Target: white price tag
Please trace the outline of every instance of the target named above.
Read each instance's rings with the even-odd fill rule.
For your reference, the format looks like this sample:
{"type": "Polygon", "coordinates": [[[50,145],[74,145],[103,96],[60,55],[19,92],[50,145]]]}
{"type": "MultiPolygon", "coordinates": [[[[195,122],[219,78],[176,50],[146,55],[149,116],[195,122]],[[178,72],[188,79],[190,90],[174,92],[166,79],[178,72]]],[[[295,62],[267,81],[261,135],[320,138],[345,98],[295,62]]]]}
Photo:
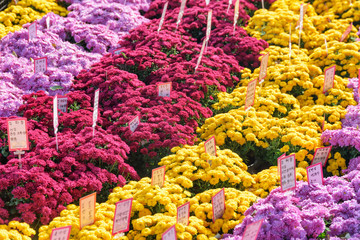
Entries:
{"type": "Polygon", "coordinates": [[[217,194],[212,197],[213,217],[212,218],[213,222],[215,222],[215,220],[221,218],[225,212],[225,195],[224,188],[217,193],[217,194]]]}
{"type": "Polygon", "coordinates": [[[316,149],[314,155],[311,165],[316,165],[314,164],[321,163],[323,167],[324,166],[325,166],[331,150],[332,146],[327,146],[329,147],[324,147],[318,148],[316,149]]]}
{"type": "Polygon", "coordinates": [[[206,34],[206,42],[208,42],[210,37],[211,32],[212,16],[212,11],[211,9],[208,13],[207,23],[206,34]]]}
{"type": "Polygon", "coordinates": [[[325,70],[325,76],[323,89],[323,93],[325,93],[330,89],[332,88],[334,84],[334,80],[336,67],[335,65],[331,67],[330,67],[325,70]]]}
{"type": "Polygon", "coordinates": [[[170,97],[172,86],[172,82],[168,82],[166,83],[160,83],[157,85],[158,91],[158,96],[161,97],[170,97]]]}
{"type": "Polygon", "coordinates": [[[137,128],[139,126],[140,122],[139,116],[136,116],[134,119],[129,122],[129,126],[131,131],[134,132],[137,128]]]}
{"type": "Polygon", "coordinates": [[[112,235],[116,235],[118,233],[125,232],[129,231],[130,222],[131,218],[131,213],[133,198],[123,200],[116,203],[116,205],[113,222],[113,226],[112,235]]]}
{"type": "Polygon", "coordinates": [[[188,202],[182,205],[177,208],[177,223],[180,223],[186,226],[189,224],[190,208],[190,202],[188,202]]]}
{"type": "Polygon", "coordinates": [[[59,110],[64,113],[68,112],[67,111],[67,106],[68,98],[66,97],[58,97],[58,110],[59,110]]]}
{"type": "Polygon", "coordinates": [[[93,123],[92,127],[95,128],[98,117],[98,112],[99,96],[99,89],[95,91],[94,100],[94,104],[93,119],[93,123]]]}
{"type": "Polygon", "coordinates": [[[265,219],[262,219],[247,226],[244,232],[242,240],[256,240],[262,224],[264,220],[265,219]]]}
{"type": "Polygon", "coordinates": [[[48,30],[50,27],[50,17],[47,17],[46,20],[46,24],[48,30]]]}
{"type": "Polygon", "coordinates": [[[57,134],[58,130],[58,124],[59,126],[58,121],[58,98],[56,95],[55,98],[53,100],[53,121],[54,133],[57,134]]]}
{"type": "Polygon", "coordinates": [[[296,165],[295,154],[293,154],[282,158],[280,161],[280,167],[281,187],[282,191],[285,191],[290,190],[296,188],[296,176],[295,169],[296,165]]]}
{"type": "Polygon", "coordinates": [[[164,22],[165,17],[168,5],[168,1],[167,1],[164,6],[162,14],[160,21],[159,26],[157,31],[159,32],[160,31],[162,26],[164,22]]]}
{"type": "Polygon", "coordinates": [[[160,188],[163,187],[165,180],[165,172],[166,166],[163,166],[152,170],[152,176],[151,181],[152,179],[151,185],[158,185],[160,188]]]}
{"type": "Polygon", "coordinates": [[[267,72],[268,61],[269,57],[269,53],[268,53],[264,55],[263,56],[261,62],[260,68],[259,79],[259,83],[261,84],[264,80],[266,78],[267,72]]]}
{"type": "Polygon", "coordinates": [[[313,185],[313,184],[317,183],[321,185],[323,185],[324,181],[323,176],[322,164],[320,163],[316,163],[318,164],[312,165],[306,168],[307,172],[308,183],[309,185],[313,185]]]}
{"type": "Polygon", "coordinates": [[[31,24],[28,28],[28,37],[29,41],[35,39],[37,36],[37,23],[35,22],[31,24]]]}
{"type": "Polygon", "coordinates": [[[25,118],[17,118],[13,119],[8,119],[7,122],[7,129],[8,139],[9,151],[28,150],[29,150],[28,129],[27,123],[27,119],[25,118]]]}
{"type": "Polygon", "coordinates": [[[206,4],[206,6],[209,5],[210,1],[211,0],[205,0],[206,4]]]}
{"type": "Polygon", "coordinates": [[[248,83],[247,90],[245,102],[245,111],[246,111],[252,106],[253,106],[255,98],[255,94],[256,90],[257,80],[255,79],[248,83]]]}
{"type": "Polygon", "coordinates": [[[50,238],[50,240],[69,240],[71,230],[71,226],[65,226],[67,227],[55,228],[53,229],[50,238]]]}
{"type": "Polygon", "coordinates": [[[34,72],[37,73],[42,73],[46,71],[47,69],[47,57],[43,57],[43,58],[34,59],[34,72]]]}
{"type": "Polygon", "coordinates": [[[95,216],[96,196],[96,192],[79,199],[80,200],[80,229],[86,226],[91,225],[95,222],[95,216]]]}
{"type": "Polygon", "coordinates": [[[167,231],[162,234],[162,240],[177,240],[177,237],[175,225],[174,225],[167,230],[167,231]]]}

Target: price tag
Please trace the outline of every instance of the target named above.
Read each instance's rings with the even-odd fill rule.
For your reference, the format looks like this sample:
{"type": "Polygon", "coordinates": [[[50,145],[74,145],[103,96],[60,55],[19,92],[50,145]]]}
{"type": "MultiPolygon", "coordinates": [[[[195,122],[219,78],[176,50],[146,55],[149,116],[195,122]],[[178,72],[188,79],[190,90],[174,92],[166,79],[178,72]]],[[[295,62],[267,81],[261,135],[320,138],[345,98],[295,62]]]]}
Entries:
{"type": "Polygon", "coordinates": [[[195,73],[200,64],[202,59],[206,43],[206,38],[203,42],[199,57],[197,63],[196,67],[195,68],[195,73]]]}
{"type": "Polygon", "coordinates": [[[332,146],[327,146],[329,147],[324,147],[318,148],[316,149],[314,155],[311,165],[314,165],[318,163],[322,163],[323,166],[325,166],[331,150],[332,146]]]}
{"type": "Polygon", "coordinates": [[[120,48],[113,51],[114,56],[115,55],[120,55],[122,51],[123,53],[124,49],[125,48],[120,48]]]}
{"type": "Polygon", "coordinates": [[[264,55],[263,56],[261,62],[259,77],[259,82],[260,84],[263,83],[264,79],[266,78],[267,72],[268,61],[269,57],[269,53],[268,53],[264,55]]]}
{"type": "Polygon", "coordinates": [[[94,104],[93,119],[93,126],[92,124],[93,130],[93,136],[94,134],[95,128],[98,117],[98,112],[99,96],[99,89],[95,91],[94,100],[94,104]]]}
{"type": "Polygon", "coordinates": [[[300,34],[303,28],[303,24],[304,12],[304,8],[303,4],[301,4],[300,9],[300,15],[297,25],[297,27],[299,27],[300,34]]]}
{"type": "Polygon", "coordinates": [[[184,9],[186,5],[186,0],[182,0],[181,3],[180,9],[177,20],[176,24],[177,24],[176,28],[177,30],[178,26],[180,23],[182,19],[184,13],[184,9]]]}
{"type": "Polygon", "coordinates": [[[175,225],[174,225],[167,230],[167,231],[162,234],[162,240],[177,240],[177,237],[175,225]]]}
{"type": "Polygon", "coordinates": [[[165,180],[165,172],[166,166],[163,166],[152,170],[152,181],[151,185],[158,185],[159,187],[163,187],[165,180]]]}
{"type": "MultiPolygon", "coordinates": [[[[216,156],[216,141],[214,136],[211,137],[211,138],[207,140],[204,144],[205,152],[209,154],[211,156],[216,156]]],[[[212,161],[210,160],[208,160],[208,162],[210,165],[211,167],[212,161]]]]}
{"type": "Polygon", "coordinates": [[[353,25],[353,23],[350,24],[350,25],[345,31],[341,37],[339,41],[342,42],[343,42],[350,33],[352,29],[353,25]]]}
{"type": "Polygon", "coordinates": [[[28,129],[27,123],[27,119],[25,118],[16,118],[14,119],[8,119],[7,122],[7,129],[8,139],[9,151],[29,150],[28,129]]]}
{"type": "Polygon", "coordinates": [[[256,88],[257,80],[255,79],[250,82],[249,83],[247,87],[247,92],[245,102],[245,111],[246,111],[254,104],[256,88]]]}
{"type": "Polygon", "coordinates": [[[28,37],[29,41],[35,39],[37,36],[37,23],[35,22],[31,24],[28,28],[28,37]]]}
{"type": "Polygon", "coordinates": [[[206,42],[208,42],[210,37],[211,30],[212,18],[212,11],[211,9],[208,13],[207,23],[206,34],[206,42]]]}
{"type": "Polygon", "coordinates": [[[58,124],[59,126],[58,121],[58,99],[56,95],[53,101],[53,121],[54,133],[57,134],[58,130],[58,124]]]}
{"type": "Polygon", "coordinates": [[[177,223],[180,223],[186,226],[189,224],[190,208],[190,202],[188,202],[182,205],[177,208],[177,223]]]}
{"type": "Polygon", "coordinates": [[[172,82],[168,82],[166,83],[161,83],[157,85],[158,91],[158,96],[161,97],[170,97],[172,86],[172,82]]]}
{"type": "Polygon", "coordinates": [[[37,73],[42,73],[46,71],[47,69],[47,57],[43,57],[43,58],[34,59],[34,72],[37,73]]]}
{"type": "Polygon", "coordinates": [[[295,167],[296,165],[295,154],[293,154],[286,157],[283,157],[280,161],[280,169],[281,187],[282,191],[285,191],[290,190],[296,188],[296,178],[295,167]]]}
{"type": "Polygon", "coordinates": [[[334,80],[335,74],[336,66],[334,66],[327,68],[325,71],[325,77],[323,89],[323,93],[325,93],[330,89],[332,88],[334,84],[334,80]]]}
{"type": "Polygon", "coordinates": [[[50,27],[50,17],[47,17],[46,20],[46,24],[48,30],[50,27]]]}
{"type": "Polygon", "coordinates": [[[206,4],[206,6],[209,5],[210,1],[211,0],[205,0],[206,4]]]}
{"type": "Polygon", "coordinates": [[[65,226],[67,227],[55,228],[53,229],[50,238],[50,240],[69,240],[70,236],[71,228],[71,226],[65,226]]]}
{"type": "Polygon", "coordinates": [[[139,116],[136,116],[134,119],[129,122],[129,126],[131,131],[134,132],[136,130],[140,123],[140,120],[139,116]]]}
{"type": "Polygon", "coordinates": [[[91,225],[95,222],[95,215],[96,197],[96,193],[97,192],[93,193],[84,197],[80,198],[80,229],[86,226],[91,225]]]}
{"type": "Polygon", "coordinates": [[[235,34],[236,25],[239,15],[239,0],[236,0],[235,4],[234,17],[234,32],[235,34]]]}
{"type": "Polygon", "coordinates": [[[284,154],[280,156],[277,160],[277,169],[279,176],[280,174],[280,160],[284,157],[286,157],[286,153],[284,153],[284,154]]]}
{"type": "Polygon", "coordinates": [[[133,198],[129,198],[131,199],[127,199],[117,202],[116,205],[113,222],[113,226],[112,235],[116,235],[118,233],[125,232],[129,231],[130,222],[133,198]]]}
{"type": "Polygon", "coordinates": [[[212,221],[215,222],[215,220],[221,218],[225,212],[225,195],[224,188],[217,193],[217,194],[212,197],[212,202],[213,214],[212,221]]]}
{"type": "Polygon", "coordinates": [[[64,113],[68,112],[67,111],[67,106],[68,98],[66,97],[58,97],[58,110],[59,110],[64,113]]]}
{"type": "Polygon", "coordinates": [[[164,22],[165,17],[168,5],[168,1],[167,1],[164,6],[162,14],[159,25],[157,32],[158,32],[160,31],[162,26],[164,22]]]}
{"type": "Polygon", "coordinates": [[[262,224],[264,220],[265,219],[262,219],[258,221],[251,224],[247,226],[244,232],[242,240],[256,240],[262,224]]]}
{"type": "Polygon", "coordinates": [[[323,178],[323,174],[322,165],[319,161],[319,163],[310,166],[306,168],[307,172],[308,183],[309,185],[313,185],[313,184],[317,183],[321,185],[323,185],[324,182],[323,178]]]}

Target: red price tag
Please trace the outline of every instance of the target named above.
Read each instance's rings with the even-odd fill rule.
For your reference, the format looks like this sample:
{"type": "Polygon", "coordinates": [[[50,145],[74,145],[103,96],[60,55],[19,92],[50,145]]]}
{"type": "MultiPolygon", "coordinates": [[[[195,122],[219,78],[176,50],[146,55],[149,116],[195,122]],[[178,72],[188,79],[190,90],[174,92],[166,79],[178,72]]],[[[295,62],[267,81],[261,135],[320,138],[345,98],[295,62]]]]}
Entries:
{"type": "Polygon", "coordinates": [[[182,205],[177,208],[177,223],[180,223],[186,226],[189,224],[190,208],[190,202],[188,202],[182,205]]]}
{"type": "Polygon", "coordinates": [[[80,229],[86,226],[91,225],[95,222],[95,216],[96,196],[96,192],[79,199],[80,200],[80,229]]]}
{"type": "Polygon", "coordinates": [[[165,180],[165,172],[166,166],[163,166],[152,170],[152,181],[151,185],[157,185],[161,187],[163,187],[165,180]]]}
{"type": "Polygon", "coordinates": [[[321,185],[323,185],[324,182],[323,178],[323,174],[322,165],[319,161],[319,163],[310,166],[306,168],[307,172],[308,184],[310,185],[314,185],[312,184],[318,183],[321,185]]]}
{"type": "Polygon", "coordinates": [[[13,119],[8,119],[7,122],[7,129],[8,139],[9,151],[14,151],[29,150],[28,129],[27,123],[27,119],[25,118],[17,118],[13,119]]]}
{"type": "Polygon", "coordinates": [[[256,240],[262,224],[264,220],[265,219],[262,219],[258,221],[251,224],[247,226],[244,232],[242,240],[256,240]]]}
{"type": "Polygon", "coordinates": [[[166,83],[159,83],[157,86],[158,92],[158,96],[161,97],[170,97],[172,86],[172,82],[168,82],[166,83]]]}
{"type": "Polygon", "coordinates": [[[43,58],[34,59],[34,72],[37,73],[42,73],[46,71],[47,69],[47,57],[43,57],[43,58]]]}
{"type": "Polygon", "coordinates": [[[215,222],[215,220],[221,218],[225,212],[225,195],[224,188],[217,193],[217,194],[212,197],[212,208],[213,214],[212,221],[215,222]]]}
{"type": "Polygon", "coordinates": [[[280,160],[280,169],[281,187],[282,191],[285,191],[290,190],[296,188],[296,174],[295,169],[296,165],[295,154],[293,154],[288,156],[281,159],[280,160]]]}
{"type": "Polygon", "coordinates": [[[167,231],[162,234],[162,240],[177,240],[177,237],[175,225],[174,225],[167,230],[167,231]]]}
{"type": "Polygon", "coordinates": [[[335,74],[336,66],[334,66],[327,68],[325,71],[325,77],[323,89],[323,93],[325,93],[330,89],[332,88],[334,84],[334,80],[335,74]]]}
{"type": "Polygon", "coordinates": [[[210,37],[211,30],[212,18],[212,11],[211,9],[208,13],[207,23],[206,34],[206,42],[208,42],[210,37]]]}
{"type": "Polygon", "coordinates": [[[140,123],[140,119],[139,116],[137,116],[129,122],[129,126],[131,131],[134,132],[136,130],[140,123]]]}
{"type": "Polygon", "coordinates": [[[71,226],[67,226],[65,227],[57,228],[53,229],[50,238],[50,240],[69,240],[70,236],[71,228],[71,226]]]}
{"type": "Polygon", "coordinates": [[[68,99],[69,98],[65,97],[58,96],[58,110],[59,110],[64,113],[68,112],[67,111],[67,103],[68,99]]]}
{"type": "Polygon", "coordinates": [[[35,22],[31,24],[28,28],[28,37],[29,41],[35,39],[37,36],[37,22],[35,22]]]}
{"type": "Polygon", "coordinates": [[[329,147],[324,147],[318,148],[316,149],[314,155],[311,165],[316,165],[314,164],[320,163],[324,166],[325,166],[331,150],[332,146],[327,146],[329,147]]]}
{"type": "Polygon", "coordinates": [[[245,111],[246,111],[252,106],[253,106],[255,98],[256,86],[257,82],[256,79],[255,79],[250,82],[249,83],[247,87],[247,92],[245,102],[245,111]]]}
{"type": "Polygon", "coordinates": [[[268,53],[264,55],[263,56],[261,62],[259,77],[259,83],[261,84],[264,80],[266,78],[267,72],[268,61],[269,57],[269,53],[268,53]]]}
{"type": "Polygon", "coordinates": [[[127,199],[117,202],[116,205],[115,212],[113,222],[113,226],[112,235],[116,235],[115,234],[129,231],[130,222],[131,218],[131,214],[133,198],[129,198],[131,199],[127,199]]]}
{"type": "Polygon", "coordinates": [[[353,23],[350,24],[350,25],[345,31],[341,37],[339,41],[342,42],[343,42],[350,33],[352,29],[353,25],[353,23]]]}
{"type": "Polygon", "coordinates": [[[162,26],[164,22],[165,17],[168,5],[168,1],[167,1],[164,6],[162,14],[160,21],[159,26],[157,31],[159,32],[160,31],[162,26]]]}

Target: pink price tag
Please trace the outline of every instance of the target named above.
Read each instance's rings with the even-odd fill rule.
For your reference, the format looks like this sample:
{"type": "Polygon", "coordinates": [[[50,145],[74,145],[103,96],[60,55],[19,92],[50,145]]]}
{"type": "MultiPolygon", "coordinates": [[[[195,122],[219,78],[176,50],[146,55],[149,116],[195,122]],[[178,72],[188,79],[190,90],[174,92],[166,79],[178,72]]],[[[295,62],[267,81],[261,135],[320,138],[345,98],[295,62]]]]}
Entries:
{"type": "Polygon", "coordinates": [[[28,28],[28,39],[29,41],[35,39],[37,36],[37,22],[35,22],[31,24],[28,28]]]}
{"type": "Polygon", "coordinates": [[[177,223],[183,224],[183,225],[187,226],[189,224],[190,208],[190,202],[188,202],[182,205],[177,208],[177,223]]]}
{"type": "Polygon", "coordinates": [[[261,84],[263,82],[267,75],[267,70],[269,55],[269,53],[268,53],[264,55],[263,56],[261,62],[259,77],[259,83],[261,84]]]}
{"type": "Polygon", "coordinates": [[[217,193],[217,194],[212,197],[212,208],[213,214],[212,221],[215,222],[215,220],[221,218],[225,212],[225,207],[226,209],[225,202],[225,195],[224,188],[217,193]]]}
{"type": "Polygon", "coordinates": [[[353,25],[353,23],[350,24],[350,25],[345,31],[341,37],[339,41],[342,42],[343,42],[350,33],[352,29],[353,25]]]}
{"type": "Polygon", "coordinates": [[[334,66],[327,68],[325,71],[325,76],[323,89],[323,93],[325,93],[330,89],[332,88],[334,84],[334,80],[335,74],[336,66],[334,66]]]}
{"type": "Polygon", "coordinates": [[[168,229],[167,231],[162,234],[162,240],[176,240],[177,238],[176,229],[174,224],[173,226],[168,229]]]}
{"type": "Polygon", "coordinates": [[[9,151],[14,151],[29,150],[28,129],[27,123],[27,119],[25,118],[16,118],[12,119],[8,119],[7,122],[7,129],[8,139],[9,151]]]}
{"type": "Polygon", "coordinates": [[[131,218],[131,214],[133,198],[129,198],[131,199],[127,199],[117,202],[116,205],[113,222],[113,226],[112,235],[117,235],[115,234],[125,232],[129,231],[130,222],[131,218]]]}
{"type": "Polygon", "coordinates": [[[43,57],[43,58],[34,59],[34,72],[37,73],[42,73],[46,71],[47,69],[47,57],[43,57]]]}
{"type": "Polygon", "coordinates": [[[245,111],[246,111],[252,106],[253,106],[255,98],[255,94],[256,90],[257,80],[255,79],[248,83],[247,90],[245,102],[245,111]]]}
{"type": "Polygon", "coordinates": [[[164,22],[165,17],[168,5],[168,1],[167,1],[164,6],[162,14],[159,25],[157,32],[158,32],[160,31],[162,26],[164,22]]]}
{"type": "Polygon", "coordinates": [[[316,165],[314,164],[320,163],[323,165],[321,166],[325,166],[331,150],[332,148],[332,146],[327,146],[329,147],[324,147],[318,148],[316,149],[314,155],[311,165],[316,165]]]}
{"type": "Polygon", "coordinates": [[[64,113],[68,112],[67,111],[67,105],[68,99],[69,98],[65,97],[58,96],[58,110],[64,113]]]}
{"type": "Polygon", "coordinates": [[[93,193],[84,197],[80,198],[80,229],[86,226],[91,225],[95,222],[95,215],[96,197],[96,193],[97,192],[93,193]]]}
{"type": "Polygon", "coordinates": [[[244,232],[242,240],[256,240],[259,232],[261,228],[262,222],[263,224],[264,219],[262,219],[258,221],[251,224],[247,226],[244,232]]]}
{"type": "Polygon", "coordinates": [[[136,116],[136,117],[132,119],[129,123],[130,130],[133,132],[136,130],[140,123],[140,119],[139,116],[136,116]]]}
{"type": "Polygon", "coordinates": [[[281,187],[282,191],[285,191],[290,190],[296,188],[296,174],[295,170],[296,166],[295,154],[291,154],[291,155],[284,157],[280,160],[280,169],[281,187]]]}
{"type": "Polygon", "coordinates": [[[279,176],[280,174],[280,160],[285,157],[286,157],[286,153],[282,154],[277,160],[277,169],[279,176]]]}
{"type": "Polygon", "coordinates": [[[70,236],[71,228],[71,226],[67,226],[65,227],[57,228],[53,229],[50,238],[50,240],[69,240],[70,236]]]}
{"type": "Polygon", "coordinates": [[[158,92],[158,96],[161,97],[170,97],[172,88],[172,82],[168,82],[166,83],[159,83],[157,86],[158,92]]]}
{"type": "Polygon", "coordinates": [[[151,185],[158,185],[160,188],[163,187],[165,180],[165,172],[166,166],[163,166],[152,170],[152,176],[151,181],[152,179],[151,185]]]}
{"type": "Polygon", "coordinates": [[[317,184],[323,185],[324,181],[323,176],[322,164],[320,163],[316,163],[318,164],[312,165],[306,168],[307,172],[308,183],[309,185],[313,185],[315,183],[319,183],[317,184]]]}
{"type": "Polygon", "coordinates": [[[206,34],[206,42],[208,42],[210,37],[211,32],[212,16],[212,11],[211,9],[208,13],[207,23],[206,34]]]}
{"type": "Polygon", "coordinates": [[[117,48],[119,49],[115,49],[113,52],[114,55],[120,55],[122,51],[123,53],[124,49],[125,48],[117,48]]]}

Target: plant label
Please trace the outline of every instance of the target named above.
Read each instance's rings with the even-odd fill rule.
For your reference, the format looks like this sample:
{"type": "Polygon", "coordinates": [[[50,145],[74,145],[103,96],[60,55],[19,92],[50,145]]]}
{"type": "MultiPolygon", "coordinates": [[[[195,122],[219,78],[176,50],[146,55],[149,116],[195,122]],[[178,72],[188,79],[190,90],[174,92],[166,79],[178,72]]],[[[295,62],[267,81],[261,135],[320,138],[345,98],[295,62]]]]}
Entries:
{"type": "Polygon", "coordinates": [[[167,230],[167,231],[162,234],[162,240],[177,240],[177,237],[175,225],[174,225],[167,230]]]}
{"type": "Polygon", "coordinates": [[[129,122],[129,126],[131,131],[134,132],[136,130],[140,123],[140,119],[139,116],[137,116],[129,122]]]}
{"type": "Polygon", "coordinates": [[[225,212],[225,195],[224,188],[217,193],[217,194],[212,197],[212,205],[213,215],[212,220],[214,224],[215,220],[221,218],[225,212]]]}
{"type": "Polygon", "coordinates": [[[190,208],[190,202],[188,202],[182,205],[177,208],[177,223],[180,223],[186,226],[189,224],[190,208]]]}
{"type": "Polygon", "coordinates": [[[310,166],[306,168],[307,172],[308,183],[309,185],[313,185],[313,184],[317,183],[321,185],[323,185],[323,174],[322,165],[319,161],[319,163],[310,166]]]}
{"type": "Polygon", "coordinates": [[[28,129],[27,123],[27,119],[25,118],[16,118],[12,119],[8,119],[7,122],[7,129],[8,139],[9,151],[14,151],[29,150],[28,129]]]}
{"type": "Polygon", "coordinates": [[[67,106],[68,98],[66,97],[58,97],[58,108],[61,112],[66,113],[67,111],[67,106]]]}
{"type": "MultiPolygon", "coordinates": [[[[216,141],[214,136],[211,137],[211,138],[207,140],[204,144],[205,152],[209,154],[211,156],[216,156],[216,141]]],[[[210,160],[208,160],[208,162],[210,165],[210,166],[212,165],[212,161],[210,160]]]]}
{"type": "Polygon", "coordinates": [[[350,25],[345,31],[341,37],[339,41],[342,42],[343,42],[350,33],[352,29],[353,25],[353,23],[350,24],[350,25]]]}
{"type": "Polygon", "coordinates": [[[290,190],[296,188],[296,174],[295,169],[296,165],[295,154],[293,154],[288,156],[284,157],[280,160],[280,169],[281,187],[282,191],[285,191],[290,190]]]}
{"type": "Polygon", "coordinates": [[[246,111],[252,106],[253,106],[255,98],[256,87],[257,81],[256,79],[255,79],[248,83],[247,90],[245,102],[245,111],[246,111]]]}
{"type": "Polygon", "coordinates": [[[127,199],[117,202],[116,205],[113,222],[113,226],[112,235],[117,235],[115,234],[129,231],[130,222],[133,198],[129,198],[131,199],[127,199]]]}
{"type": "Polygon", "coordinates": [[[316,149],[314,155],[311,165],[316,165],[314,164],[321,163],[323,167],[324,166],[325,166],[331,150],[332,146],[327,146],[329,147],[324,147],[318,148],[316,149]]]}
{"type": "Polygon", "coordinates": [[[163,166],[152,170],[152,176],[151,181],[152,179],[151,185],[158,185],[160,188],[163,187],[165,180],[165,172],[166,166],[163,166]]]}
{"type": "Polygon", "coordinates": [[[37,36],[37,23],[35,22],[31,24],[28,28],[28,39],[29,41],[35,39],[37,36]]]}
{"type": "Polygon", "coordinates": [[[34,72],[37,73],[42,73],[46,71],[47,69],[47,57],[43,57],[43,58],[34,59],[34,72]]]}
{"type": "Polygon", "coordinates": [[[161,83],[157,85],[158,91],[158,96],[161,97],[170,97],[172,86],[172,82],[168,82],[166,83],[161,83]]]}
{"type": "Polygon", "coordinates": [[[334,80],[336,67],[335,65],[331,67],[330,67],[325,70],[325,76],[323,89],[323,93],[325,93],[330,89],[332,88],[334,84],[334,80]]]}
{"type": "Polygon", "coordinates": [[[93,193],[84,197],[80,198],[80,229],[86,226],[91,225],[95,222],[95,215],[96,197],[96,193],[97,192],[93,193]]]}
{"type": "Polygon", "coordinates": [[[53,101],[53,121],[54,133],[57,134],[58,130],[58,124],[59,126],[58,121],[58,98],[56,95],[53,101]]]}
{"type": "Polygon", "coordinates": [[[55,228],[53,229],[50,238],[50,240],[69,240],[70,236],[71,228],[71,226],[65,226],[67,227],[55,228]]]}
{"type": "Polygon", "coordinates": [[[244,232],[242,240],[256,240],[259,232],[261,228],[262,222],[263,224],[264,219],[262,219],[258,221],[251,224],[247,226],[244,232]]]}
{"type": "Polygon", "coordinates": [[[259,77],[259,82],[260,84],[263,83],[264,79],[266,78],[267,72],[268,61],[269,57],[269,53],[268,53],[264,55],[263,56],[261,61],[259,77]]]}
{"type": "Polygon", "coordinates": [[[47,17],[46,20],[46,24],[48,30],[50,27],[50,17],[47,17]]]}

